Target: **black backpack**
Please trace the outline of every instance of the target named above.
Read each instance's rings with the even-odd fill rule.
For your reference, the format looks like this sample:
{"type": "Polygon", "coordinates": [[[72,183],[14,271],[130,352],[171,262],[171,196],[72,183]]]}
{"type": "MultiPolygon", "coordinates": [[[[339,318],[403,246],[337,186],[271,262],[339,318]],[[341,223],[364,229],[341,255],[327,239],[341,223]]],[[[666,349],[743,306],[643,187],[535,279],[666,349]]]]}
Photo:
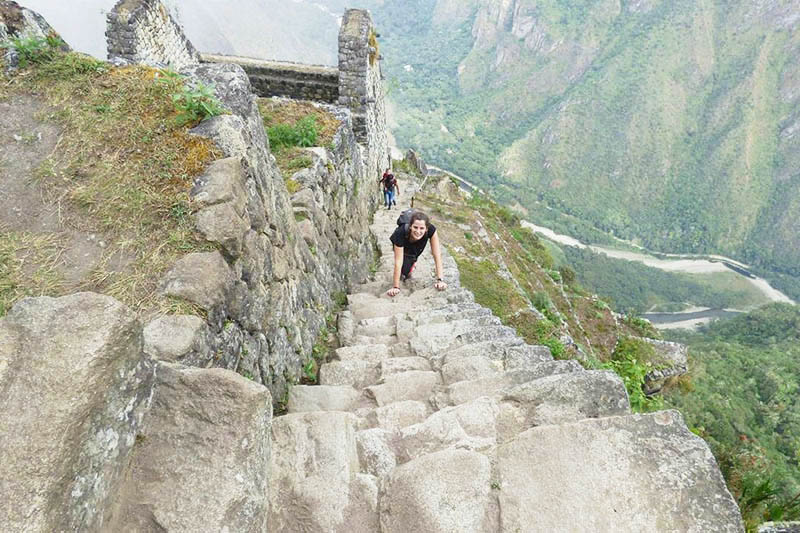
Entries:
{"type": "Polygon", "coordinates": [[[397,220],[397,225],[403,227],[403,231],[406,235],[409,233],[411,220],[412,215],[417,211],[412,208],[402,211],[397,220]]]}

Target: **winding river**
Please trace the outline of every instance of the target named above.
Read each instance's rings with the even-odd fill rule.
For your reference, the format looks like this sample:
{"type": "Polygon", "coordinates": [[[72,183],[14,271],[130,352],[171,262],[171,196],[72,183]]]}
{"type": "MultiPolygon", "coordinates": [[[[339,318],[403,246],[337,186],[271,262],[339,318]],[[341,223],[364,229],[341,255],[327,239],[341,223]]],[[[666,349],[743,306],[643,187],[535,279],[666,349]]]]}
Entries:
{"type": "MultiPolygon", "coordinates": [[[[641,252],[615,249],[603,246],[585,244],[570,236],[559,234],[549,228],[522,221],[522,225],[552,241],[564,245],[590,249],[596,252],[605,254],[609,257],[639,262],[648,266],[671,272],[681,272],[693,274],[710,274],[731,271],[741,276],[754,286],[771,301],[795,304],[795,302],[785,294],[771,286],[766,280],[753,275],[749,271],[749,266],[736,260],[718,255],[707,255],[701,256],[685,254],[673,254],[659,253],[653,256],[645,250],[641,252]]],[[[723,318],[733,316],[741,311],[704,308],[691,308],[677,313],[648,313],[644,314],[658,329],[685,328],[692,328],[716,318],[723,318]]],[[[476,185],[448,171],[429,165],[429,169],[446,174],[456,179],[466,191],[480,190],[476,185]]]]}

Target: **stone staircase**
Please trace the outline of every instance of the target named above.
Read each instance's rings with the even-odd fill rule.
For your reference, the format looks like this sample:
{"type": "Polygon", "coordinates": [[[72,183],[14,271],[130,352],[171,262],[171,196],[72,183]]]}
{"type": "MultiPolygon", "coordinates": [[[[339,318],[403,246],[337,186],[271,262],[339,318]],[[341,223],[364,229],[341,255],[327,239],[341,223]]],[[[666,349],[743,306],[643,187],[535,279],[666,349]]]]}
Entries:
{"type": "Polygon", "coordinates": [[[740,516],[705,442],[688,431],[679,413],[672,410],[645,415],[631,414],[626,389],[616,373],[585,370],[575,361],[554,361],[547,347],[527,345],[460,286],[455,262],[443,251],[447,291],[433,290],[433,262],[429,248],[420,259],[413,278],[403,285],[401,294],[392,299],[383,294],[391,286],[392,246],[389,239],[401,206],[392,210],[379,210],[371,227],[383,253],[375,281],[356,288],[338,322],[341,347],[320,370],[320,386],[293,386],[288,397],[288,414],[273,419],[269,525],[271,531],[335,532],[465,532],[744,531],[740,516]]]}

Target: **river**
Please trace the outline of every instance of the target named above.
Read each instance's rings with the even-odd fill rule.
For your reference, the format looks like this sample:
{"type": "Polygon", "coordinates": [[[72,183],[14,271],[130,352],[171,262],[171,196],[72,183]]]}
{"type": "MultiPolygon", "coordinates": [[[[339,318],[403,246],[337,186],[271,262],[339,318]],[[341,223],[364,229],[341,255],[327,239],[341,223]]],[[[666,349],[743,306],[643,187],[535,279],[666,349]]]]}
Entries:
{"type": "MultiPolygon", "coordinates": [[[[610,257],[639,262],[648,266],[671,272],[681,272],[693,274],[709,274],[725,272],[733,272],[745,279],[771,301],[795,304],[795,302],[785,294],[771,286],[766,280],[753,275],[749,271],[749,266],[739,261],[723,256],[710,254],[702,256],[687,254],[677,254],[657,253],[658,257],[649,253],[644,249],[640,252],[595,245],[587,245],[572,237],[556,233],[552,229],[536,225],[522,220],[522,225],[552,241],[564,245],[590,249],[598,253],[603,253],[610,257]]],[[[703,308],[693,308],[675,313],[647,313],[642,316],[651,320],[658,329],[683,328],[692,328],[716,318],[731,317],[741,311],[703,308]]],[[[465,190],[480,190],[478,187],[463,178],[443,169],[428,164],[429,169],[444,173],[458,180],[465,190]]]]}

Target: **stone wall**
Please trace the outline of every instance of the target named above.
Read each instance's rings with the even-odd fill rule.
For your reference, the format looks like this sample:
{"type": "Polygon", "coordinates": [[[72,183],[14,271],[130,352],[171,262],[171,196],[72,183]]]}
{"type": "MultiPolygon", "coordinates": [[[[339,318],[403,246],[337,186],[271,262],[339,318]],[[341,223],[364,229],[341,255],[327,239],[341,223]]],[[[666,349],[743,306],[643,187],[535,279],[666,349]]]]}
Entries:
{"type": "Polygon", "coordinates": [[[348,9],[344,15],[339,36],[339,103],[352,111],[354,129],[358,140],[366,150],[365,158],[368,172],[380,175],[384,168],[391,166],[386,129],[386,117],[377,36],[370,13],[364,10],[348,9]]]}
{"type": "Polygon", "coordinates": [[[189,254],[180,260],[165,277],[161,286],[164,294],[188,300],[206,310],[208,320],[204,328],[188,322],[188,318],[173,317],[147,326],[151,334],[145,348],[151,354],[169,353],[171,358],[201,366],[218,366],[236,371],[268,386],[277,402],[284,396],[288,384],[297,381],[332,308],[335,294],[345,292],[351,283],[367,279],[373,258],[373,242],[367,229],[376,203],[371,174],[367,173],[352,129],[349,110],[332,108],[342,122],[331,147],[309,149],[312,166],[291,177],[301,188],[291,196],[273,158],[247,74],[238,65],[207,63],[185,70],[188,77],[216,87],[217,97],[230,113],[203,121],[193,132],[213,139],[227,157],[214,163],[197,181],[191,195],[197,208],[197,230],[220,248],[218,252],[189,254]],[[177,351],[165,345],[178,337],[188,339],[177,351]]]}
{"type": "Polygon", "coordinates": [[[339,93],[339,73],[337,68],[314,65],[306,65],[288,62],[279,62],[240,57],[208,54],[201,54],[202,62],[225,63],[233,63],[242,67],[248,75],[251,84],[256,94],[261,97],[279,96],[303,100],[308,100],[333,104],[338,103],[339,93]]]}
{"type": "Polygon", "coordinates": [[[120,0],[107,15],[107,29],[106,34],[109,60],[122,60],[127,62],[163,66],[178,70],[195,63],[199,63],[199,54],[184,34],[180,26],[176,23],[160,0],[120,0]]]}

